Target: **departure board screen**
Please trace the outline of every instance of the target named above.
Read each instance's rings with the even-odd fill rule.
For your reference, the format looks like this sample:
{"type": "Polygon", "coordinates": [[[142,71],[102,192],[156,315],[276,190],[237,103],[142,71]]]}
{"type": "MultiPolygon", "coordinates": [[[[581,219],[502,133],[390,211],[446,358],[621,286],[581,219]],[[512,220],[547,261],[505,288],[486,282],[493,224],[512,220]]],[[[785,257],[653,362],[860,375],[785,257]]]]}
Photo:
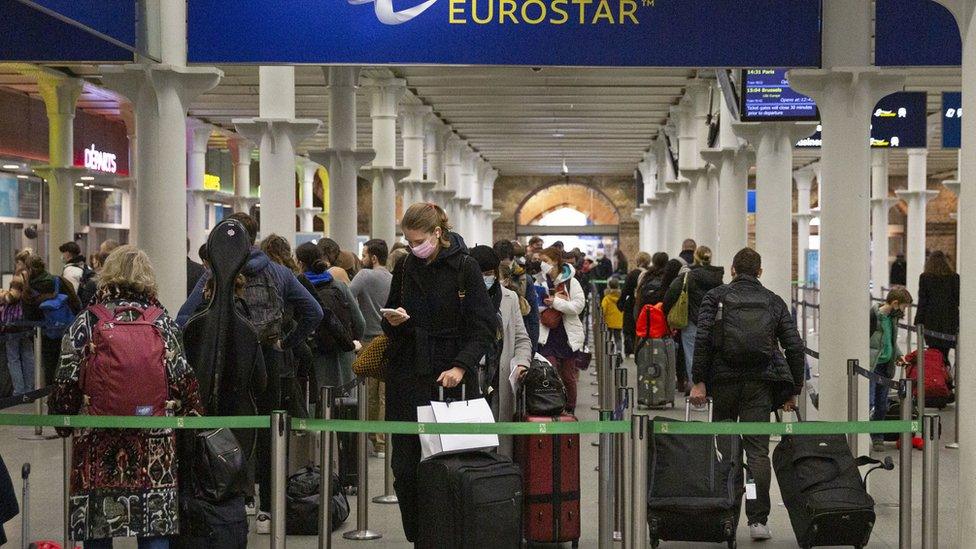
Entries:
{"type": "Polygon", "coordinates": [[[819,121],[819,113],[814,100],[793,90],[789,85],[786,76],[787,69],[747,69],[742,71],[741,121],[768,121],[772,120],[795,121],[819,121]]]}

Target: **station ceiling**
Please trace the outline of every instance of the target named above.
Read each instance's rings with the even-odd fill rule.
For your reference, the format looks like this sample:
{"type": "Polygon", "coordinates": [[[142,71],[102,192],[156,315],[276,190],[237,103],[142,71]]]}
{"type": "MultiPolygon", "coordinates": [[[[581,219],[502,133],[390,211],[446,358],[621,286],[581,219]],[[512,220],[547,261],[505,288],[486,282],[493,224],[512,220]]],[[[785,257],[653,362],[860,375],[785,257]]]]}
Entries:
{"type": "MultiPolygon", "coordinates": [[[[363,70],[364,83],[372,76],[394,75],[405,79],[411,94],[405,101],[429,104],[436,114],[504,175],[534,174],[559,174],[564,159],[572,175],[605,174],[630,175],[667,119],[670,106],[676,104],[689,80],[695,78],[698,71],[683,69],[479,67],[396,67],[363,70]]],[[[218,87],[193,101],[188,114],[214,124],[220,130],[213,135],[210,146],[225,147],[228,133],[233,131],[232,119],[258,116],[258,66],[220,66],[225,75],[218,87]]],[[[929,175],[949,175],[957,169],[957,151],[941,150],[941,91],[960,91],[960,68],[913,68],[908,71],[906,91],[928,91],[929,131],[929,175]]],[[[296,116],[324,121],[320,132],[298,147],[299,152],[327,148],[328,92],[321,67],[296,66],[296,116]]],[[[70,71],[90,82],[79,102],[79,109],[119,118],[121,98],[99,87],[101,79],[97,66],[73,65],[59,69],[70,71]]],[[[35,78],[22,73],[16,66],[0,64],[0,86],[38,96],[35,78]]],[[[367,88],[360,89],[358,96],[358,146],[371,147],[370,97],[367,88]]],[[[907,155],[894,149],[890,156],[891,175],[904,175],[907,170],[907,155]]],[[[796,168],[818,161],[819,149],[796,149],[794,159],[796,168]]]]}

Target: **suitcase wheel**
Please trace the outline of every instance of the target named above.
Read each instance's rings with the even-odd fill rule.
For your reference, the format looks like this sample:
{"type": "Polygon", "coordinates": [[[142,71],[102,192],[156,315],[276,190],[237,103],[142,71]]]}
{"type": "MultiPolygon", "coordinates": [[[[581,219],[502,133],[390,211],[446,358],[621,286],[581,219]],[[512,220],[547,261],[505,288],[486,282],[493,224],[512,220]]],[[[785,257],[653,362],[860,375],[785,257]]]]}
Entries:
{"type": "Polygon", "coordinates": [[[728,549],[737,549],[737,540],[732,539],[727,542],[728,549]]]}

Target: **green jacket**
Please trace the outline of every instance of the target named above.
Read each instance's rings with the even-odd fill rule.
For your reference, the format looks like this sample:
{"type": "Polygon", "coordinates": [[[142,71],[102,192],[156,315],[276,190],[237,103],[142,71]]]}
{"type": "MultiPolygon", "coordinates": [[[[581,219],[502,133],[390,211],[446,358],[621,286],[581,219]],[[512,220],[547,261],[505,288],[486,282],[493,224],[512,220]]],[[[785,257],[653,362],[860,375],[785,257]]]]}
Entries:
{"type": "MultiPolygon", "coordinates": [[[[882,344],[883,330],[880,320],[880,305],[875,305],[871,307],[870,318],[870,361],[871,367],[875,366],[878,358],[882,349],[882,344]]],[[[893,353],[893,358],[897,358],[904,355],[898,346],[897,337],[897,320],[894,320],[891,336],[891,342],[893,353]]]]}

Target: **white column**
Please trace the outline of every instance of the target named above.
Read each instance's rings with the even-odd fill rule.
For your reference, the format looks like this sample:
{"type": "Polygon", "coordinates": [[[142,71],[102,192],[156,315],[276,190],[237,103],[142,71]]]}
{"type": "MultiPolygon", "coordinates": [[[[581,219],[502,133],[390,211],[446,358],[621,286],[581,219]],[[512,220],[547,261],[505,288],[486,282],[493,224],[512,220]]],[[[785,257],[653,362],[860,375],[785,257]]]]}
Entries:
{"type": "Polygon", "coordinates": [[[482,231],[483,221],[481,217],[481,186],[480,181],[482,160],[479,154],[472,150],[468,150],[465,157],[466,163],[466,185],[468,189],[468,197],[470,201],[467,207],[467,219],[470,241],[475,244],[484,244],[482,231]]]}
{"type": "Polygon", "coordinates": [[[128,199],[125,208],[128,212],[128,244],[139,246],[139,242],[137,229],[138,223],[138,209],[134,206],[138,190],[138,178],[135,160],[138,143],[138,137],[136,133],[135,113],[131,103],[125,102],[120,105],[120,116],[125,123],[128,143],[129,172],[128,181],[128,199]]]}
{"type": "Polygon", "coordinates": [[[460,192],[461,170],[461,156],[464,142],[456,135],[450,132],[445,139],[444,167],[445,185],[442,197],[445,203],[448,217],[456,232],[463,234],[464,229],[460,215],[461,211],[459,207],[460,203],[456,198],[460,192]]]}
{"type": "Polygon", "coordinates": [[[747,246],[748,240],[748,226],[747,199],[749,168],[753,164],[754,155],[735,140],[733,145],[724,145],[719,148],[706,151],[702,151],[702,155],[708,162],[717,167],[717,190],[721,207],[718,211],[717,242],[714,251],[714,264],[725,267],[727,275],[730,271],[733,257],[738,251],[747,246]]]}
{"type": "Polygon", "coordinates": [[[135,162],[140,178],[137,199],[139,244],[153,262],[162,304],[170,311],[178,310],[186,295],[186,262],[173,259],[185,256],[186,214],[186,183],[182,175],[186,173],[186,112],[188,104],[198,95],[216,86],[224,73],[212,67],[186,67],[186,4],[181,2],[159,2],[150,6],[159,16],[162,64],[150,63],[100,66],[104,85],[128,98],[135,106],[136,131],[139,139],[135,162]],[[159,215],[160,204],[168,206],[167,215],[159,215]]]}
{"type": "Polygon", "coordinates": [[[678,159],[681,164],[683,156],[689,156],[687,165],[690,169],[682,168],[682,175],[688,178],[690,182],[689,187],[691,195],[690,204],[692,215],[692,234],[698,244],[715,248],[717,239],[717,222],[716,217],[718,209],[717,201],[718,197],[706,164],[701,155],[701,151],[707,149],[709,128],[707,123],[709,108],[709,92],[711,85],[705,80],[694,80],[687,88],[685,98],[689,103],[686,118],[690,124],[689,130],[694,139],[681,140],[682,149],[678,159]]]}
{"type": "Polygon", "coordinates": [[[402,190],[402,202],[404,210],[414,203],[424,201],[427,191],[434,186],[431,181],[424,181],[424,152],[426,128],[428,117],[433,115],[431,106],[423,105],[403,105],[401,109],[401,132],[403,143],[403,163],[410,171],[406,178],[399,183],[402,190]]]}
{"type": "Polygon", "coordinates": [[[375,155],[374,150],[357,150],[356,107],[356,90],[359,84],[359,66],[332,66],[323,68],[330,91],[329,120],[330,149],[308,153],[311,159],[325,166],[329,175],[329,222],[328,235],[345,250],[357,250],[358,205],[357,179],[360,167],[373,159],[375,155]]]}
{"type": "MultiPolygon", "coordinates": [[[[880,98],[903,87],[903,75],[883,72],[871,65],[871,30],[873,10],[869,3],[828,0],[823,8],[824,49],[823,64],[826,70],[791,70],[788,77],[793,88],[815,99],[820,110],[823,130],[823,143],[821,160],[823,180],[836,184],[821,185],[821,317],[827,320],[820,325],[820,341],[829,342],[820,348],[821,369],[819,419],[831,421],[846,420],[848,415],[846,361],[852,358],[869,367],[868,320],[870,304],[868,289],[870,278],[869,235],[870,227],[870,117],[875,105],[880,98]]],[[[867,380],[859,382],[859,394],[863,395],[855,417],[864,420],[867,416],[867,380]]],[[[867,437],[860,437],[856,454],[866,451],[867,437]]]]}
{"type": "Polygon", "coordinates": [[[766,122],[762,123],[734,123],[735,132],[752,143],[756,151],[756,251],[762,256],[763,270],[762,283],[790,304],[791,298],[792,254],[786,251],[792,249],[792,177],[793,149],[796,141],[814,130],[814,124],[798,124],[787,122],[766,122]]]}
{"type": "Polygon", "coordinates": [[[443,158],[446,134],[444,125],[436,115],[429,113],[425,120],[425,142],[426,168],[424,177],[426,190],[424,196],[424,200],[434,202],[444,207],[443,192],[445,185],[443,158]]]}
{"type": "Polygon", "coordinates": [[[187,142],[187,195],[186,199],[187,209],[187,237],[189,241],[189,255],[197,261],[199,248],[207,241],[206,221],[207,223],[206,198],[207,193],[204,188],[204,181],[206,166],[206,155],[210,136],[213,130],[212,126],[193,118],[187,118],[186,122],[187,142]]]}
{"type": "Polygon", "coordinates": [[[872,214],[871,268],[872,282],[872,292],[875,297],[884,297],[883,289],[889,287],[889,256],[890,252],[888,231],[891,202],[889,195],[888,149],[872,149],[871,154],[872,214]]]}
{"type": "Polygon", "coordinates": [[[457,193],[454,198],[457,210],[459,233],[464,237],[466,241],[473,242],[475,237],[471,223],[471,180],[474,176],[474,159],[473,152],[465,139],[461,141],[460,164],[459,178],[457,185],[457,193]]]}
{"type": "Polygon", "coordinates": [[[678,144],[678,173],[676,178],[666,183],[676,194],[677,235],[676,246],[669,253],[677,254],[684,239],[695,238],[696,222],[694,188],[704,167],[699,157],[698,138],[695,128],[695,121],[693,100],[686,95],[676,107],[671,108],[671,117],[675,124],[678,144]]]}
{"type": "Polygon", "coordinates": [[[943,186],[945,187],[957,197],[957,211],[952,216],[956,221],[957,228],[956,235],[956,248],[955,259],[957,270],[960,264],[960,257],[963,255],[959,237],[959,224],[960,214],[958,198],[960,196],[961,182],[959,179],[961,169],[957,171],[956,179],[943,181],[943,186]]]}
{"type": "MultiPolygon", "coordinates": [[[[647,252],[653,256],[656,252],[671,250],[675,249],[671,244],[671,234],[673,230],[672,219],[672,215],[675,209],[673,206],[673,192],[668,189],[658,189],[653,200],[657,202],[657,213],[655,225],[655,231],[657,235],[651,242],[655,245],[647,252]]],[[[668,252],[669,255],[677,252],[668,252]]]]}
{"type": "Polygon", "coordinates": [[[229,148],[231,155],[234,178],[234,196],[233,209],[235,213],[241,212],[248,213],[250,209],[251,203],[256,201],[251,197],[250,182],[250,173],[251,157],[254,147],[252,143],[242,138],[237,138],[229,141],[229,148]]]}
{"type": "Polygon", "coordinates": [[[302,168],[301,177],[301,193],[299,213],[300,215],[300,230],[304,233],[309,233],[314,232],[314,220],[315,216],[321,213],[322,209],[314,207],[314,183],[315,177],[319,164],[305,157],[298,157],[298,161],[302,168]]]}
{"type": "Polygon", "coordinates": [[[260,222],[262,238],[274,233],[283,237],[295,247],[296,223],[296,146],[316,132],[322,123],[316,119],[295,119],[295,72],[293,66],[261,66],[259,70],[259,118],[232,120],[238,132],[259,145],[261,216],[260,222]]]}
{"type": "Polygon", "coordinates": [[[37,76],[39,91],[45,105],[49,128],[49,169],[43,173],[48,185],[49,195],[48,220],[48,267],[50,271],[56,273],[60,271],[62,260],[58,249],[61,244],[74,240],[75,227],[74,210],[74,199],[73,154],[74,140],[73,125],[77,100],[83,89],[82,79],[61,77],[40,71],[37,76]]]}
{"type": "Polygon", "coordinates": [[[361,170],[372,182],[371,238],[379,238],[389,243],[394,242],[396,237],[396,189],[398,182],[410,173],[410,168],[396,167],[396,121],[398,117],[399,103],[406,91],[405,80],[394,78],[373,78],[368,86],[371,95],[372,143],[376,155],[370,166],[365,167],[361,170]]]}
{"type": "Polygon", "coordinates": [[[641,214],[637,217],[639,222],[640,232],[640,250],[652,253],[654,236],[656,228],[654,225],[658,202],[652,202],[655,196],[659,169],[657,156],[652,148],[644,156],[643,160],[638,164],[637,168],[642,177],[644,202],[638,205],[641,214]]]}
{"type": "Polygon", "coordinates": [[[810,195],[815,174],[811,169],[807,168],[796,171],[793,175],[797,192],[797,210],[793,217],[797,223],[797,245],[796,249],[797,267],[797,278],[801,285],[806,285],[807,274],[806,267],[806,252],[809,248],[810,224],[812,217],[810,195]]]}
{"type": "MultiPolygon", "coordinates": [[[[976,254],[961,251],[976,245],[976,216],[971,214],[976,208],[976,193],[971,189],[976,173],[976,116],[971,115],[976,112],[976,0],[936,0],[951,11],[957,21],[962,39],[962,108],[970,114],[962,118],[962,147],[960,151],[959,172],[956,180],[960,182],[957,225],[959,246],[958,271],[961,277],[960,311],[970,312],[976,309],[976,254]]],[[[962,545],[976,537],[976,451],[976,421],[963,421],[959,428],[959,495],[957,525],[957,544],[962,545]]],[[[960,338],[957,351],[961,364],[976,364],[976,336],[976,317],[965,313],[960,315],[960,338]]],[[[976,375],[963,374],[957,389],[958,418],[972,418],[976,410],[972,396],[976,393],[976,375]]]]}
{"type": "Polygon", "coordinates": [[[486,163],[488,170],[484,175],[482,182],[482,207],[485,214],[485,225],[484,229],[486,242],[490,245],[494,244],[494,220],[500,217],[500,212],[494,210],[494,203],[493,194],[494,184],[499,175],[499,172],[486,163]]]}
{"type": "Polygon", "coordinates": [[[908,190],[900,190],[895,194],[907,202],[908,208],[906,226],[906,237],[907,287],[914,298],[918,300],[918,287],[919,277],[923,271],[925,262],[927,213],[926,208],[927,202],[938,195],[937,191],[927,191],[927,157],[928,151],[924,149],[908,149],[908,190]]]}

